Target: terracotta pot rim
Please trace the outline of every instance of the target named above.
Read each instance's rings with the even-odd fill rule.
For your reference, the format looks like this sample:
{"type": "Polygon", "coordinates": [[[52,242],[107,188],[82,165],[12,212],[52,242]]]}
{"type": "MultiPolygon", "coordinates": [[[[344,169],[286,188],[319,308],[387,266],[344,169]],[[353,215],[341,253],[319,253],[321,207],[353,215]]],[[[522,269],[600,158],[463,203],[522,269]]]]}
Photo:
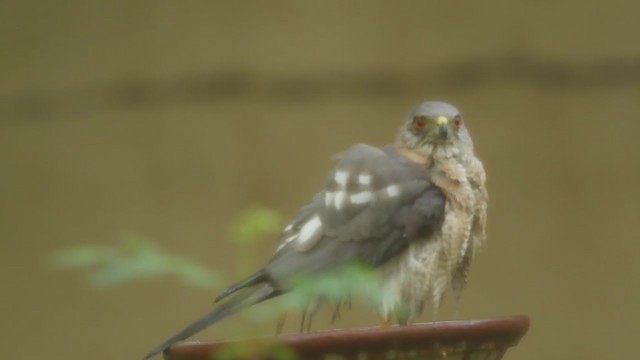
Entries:
{"type": "Polygon", "coordinates": [[[516,345],[529,328],[529,317],[522,315],[477,319],[441,321],[414,324],[406,326],[374,327],[322,330],[309,333],[291,334],[240,341],[189,341],[174,345],[164,353],[165,358],[170,360],[187,359],[208,359],[212,353],[228,345],[241,343],[254,344],[281,344],[297,352],[302,359],[315,358],[329,351],[333,354],[346,354],[345,358],[356,354],[377,354],[397,350],[423,354],[447,351],[465,351],[493,349],[502,353],[509,347],[516,345]]]}

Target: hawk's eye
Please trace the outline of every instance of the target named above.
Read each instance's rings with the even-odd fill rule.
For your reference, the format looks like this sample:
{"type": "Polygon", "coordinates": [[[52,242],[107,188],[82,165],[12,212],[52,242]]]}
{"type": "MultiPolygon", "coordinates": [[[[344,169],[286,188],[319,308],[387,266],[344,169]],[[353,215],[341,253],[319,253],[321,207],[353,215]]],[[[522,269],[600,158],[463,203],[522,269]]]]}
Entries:
{"type": "Polygon", "coordinates": [[[456,115],[453,120],[453,123],[456,128],[459,128],[462,124],[462,117],[460,115],[456,115]]]}
{"type": "Polygon", "coordinates": [[[420,116],[417,116],[413,118],[413,129],[417,131],[421,131],[425,128],[427,121],[428,120],[424,117],[420,116]]]}

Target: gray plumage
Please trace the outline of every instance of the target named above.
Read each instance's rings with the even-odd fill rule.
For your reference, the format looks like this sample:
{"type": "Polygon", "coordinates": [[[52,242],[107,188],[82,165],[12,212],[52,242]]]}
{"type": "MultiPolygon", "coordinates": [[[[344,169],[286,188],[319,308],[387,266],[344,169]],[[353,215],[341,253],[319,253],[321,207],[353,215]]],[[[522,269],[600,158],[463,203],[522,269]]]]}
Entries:
{"type": "Polygon", "coordinates": [[[395,144],[379,148],[361,144],[352,147],[341,155],[323,188],[297,215],[281,234],[281,243],[265,267],[250,277],[225,289],[216,301],[229,297],[224,303],[150,352],[146,358],[163,351],[175,342],[189,337],[207,326],[249,306],[289,291],[293,278],[300,275],[317,275],[357,261],[378,268],[386,296],[377,309],[386,320],[407,323],[420,314],[426,300],[430,298],[436,308],[447,289],[461,291],[471,259],[484,240],[484,225],[486,218],[486,200],[485,177],[482,165],[473,154],[471,139],[456,108],[446,103],[428,101],[413,109],[404,120],[395,144]]]}
{"type": "Polygon", "coordinates": [[[445,200],[441,191],[429,181],[429,170],[399,155],[394,147],[390,146],[380,149],[362,144],[353,147],[343,154],[335,169],[329,177],[324,190],[314,197],[310,204],[304,207],[282,236],[283,240],[291,238],[313,217],[318,216],[322,225],[322,233],[314,242],[314,246],[304,252],[299,250],[299,237],[286,242],[278,249],[265,269],[276,284],[286,284],[293,275],[303,274],[313,275],[357,260],[373,266],[378,266],[400,251],[412,241],[426,236],[441,224],[445,200]],[[347,178],[345,189],[341,190],[335,179],[336,173],[343,170],[353,175],[347,178]],[[373,197],[369,202],[351,203],[349,196],[370,192],[373,197]],[[340,209],[336,208],[336,195],[340,190],[345,192],[344,204],[340,209]],[[357,178],[363,174],[371,175],[371,183],[366,185],[359,183],[357,178]],[[396,196],[388,196],[385,192],[389,186],[397,186],[400,193],[396,196]],[[333,193],[334,202],[327,205],[327,194],[333,193]]]}

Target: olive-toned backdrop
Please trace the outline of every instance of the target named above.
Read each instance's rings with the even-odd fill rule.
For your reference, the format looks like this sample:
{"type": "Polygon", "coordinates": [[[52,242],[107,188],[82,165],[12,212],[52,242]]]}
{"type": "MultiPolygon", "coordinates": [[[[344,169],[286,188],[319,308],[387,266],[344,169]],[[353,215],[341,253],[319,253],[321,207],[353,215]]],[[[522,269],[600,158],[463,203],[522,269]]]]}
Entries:
{"type": "MultiPolygon", "coordinates": [[[[617,359],[638,357],[640,217],[640,120],[640,32],[638,3],[602,1],[457,2],[451,1],[273,1],[269,2],[65,1],[45,2],[1,2],[0,9],[0,256],[1,306],[0,339],[3,357],[11,359],[134,359],[209,307],[213,293],[189,287],[170,279],[137,282],[102,291],[88,286],[83,273],[52,269],[47,257],[56,250],[79,244],[116,244],[125,232],[149,236],[166,248],[226,273],[230,280],[247,274],[232,264],[243,255],[228,241],[227,230],[232,219],[251,204],[262,204],[289,216],[319,188],[332,164],[331,157],[355,142],[383,144],[392,139],[402,115],[413,105],[427,99],[445,99],[461,107],[488,172],[491,199],[487,247],[475,264],[459,310],[460,319],[523,313],[532,316],[532,330],[507,359],[617,359]]],[[[246,316],[241,321],[227,320],[197,338],[272,334],[274,320],[255,326],[246,316]]],[[[378,321],[369,311],[361,310],[347,314],[336,326],[375,325],[378,321]]],[[[258,268],[267,258],[277,239],[262,242],[251,263],[258,268]]],[[[454,311],[445,309],[440,318],[451,318],[454,311]]],[[[321,319],[314,329],[330,326],[321,319]]]]}

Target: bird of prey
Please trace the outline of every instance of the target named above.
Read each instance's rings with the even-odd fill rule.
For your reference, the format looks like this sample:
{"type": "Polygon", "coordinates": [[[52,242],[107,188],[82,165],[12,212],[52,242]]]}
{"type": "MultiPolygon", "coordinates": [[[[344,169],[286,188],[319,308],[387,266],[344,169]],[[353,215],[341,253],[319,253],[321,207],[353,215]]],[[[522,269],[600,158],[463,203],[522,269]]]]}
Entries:
{"type": "Polygon", "coordinates": [[[322,190],[304,206],[282,232],[280,244],[266,266],[244,280],[225,289],[216,300],[228,299],[208,313],[151,351],[146,358],[156,355],[178,341],[183,340],[222,319],[252,305],[288,292],[293,276],[318,275],[352,263],[364,263],[374,268],[380,279],[384,295],[376,310],[386,322],[404,324],[416,319],[427,302],[437,309],[445,293],[451,291],[458,296],[464,286],[470,263],[485,239],[485,227],[488,196],[485,185],[486,176],[482,163],[474,154],[473,143],[460,112],[448,103],[433,101],[419,104],[405,116],[394,144],[378,148],[363,144],[355,145],[340,155],[322,190]]]}

